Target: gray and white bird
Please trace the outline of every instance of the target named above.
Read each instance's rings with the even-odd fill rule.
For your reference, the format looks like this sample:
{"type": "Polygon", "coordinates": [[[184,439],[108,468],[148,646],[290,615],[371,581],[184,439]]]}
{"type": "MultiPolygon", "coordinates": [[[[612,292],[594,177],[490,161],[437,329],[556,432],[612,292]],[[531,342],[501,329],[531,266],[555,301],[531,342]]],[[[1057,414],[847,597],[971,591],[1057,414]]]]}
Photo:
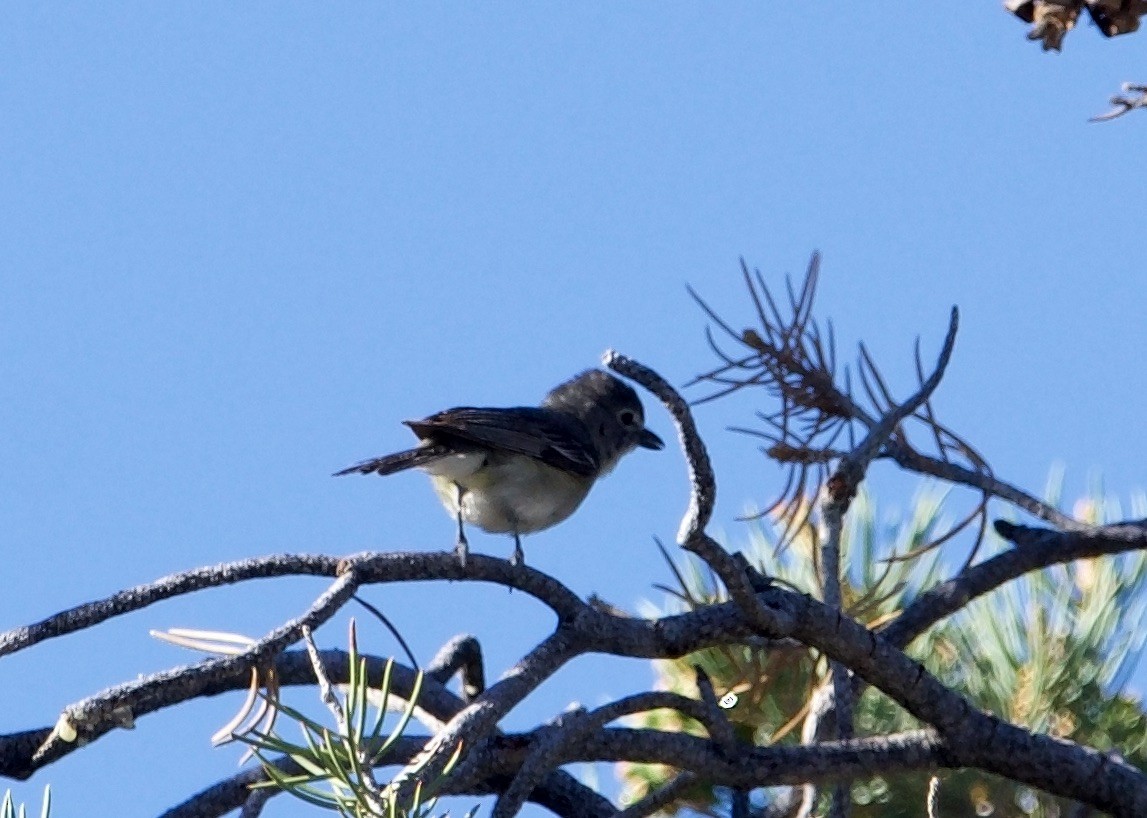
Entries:
{"type": "Polygon", "coordinates": [[[539,407],[486,408],[458,407],[439,412],[421,420],[405,422],[420,440],[415,448],[368,460],[335,473],[389,474],[415,467],[428,473],[443,505],[457,519],[457,551],[464,564],[468,548],[463,523],[470,523],[487,532],[513,534],[515,544],[513,563],[522,563],[521,535],[542,531],[568,518],[579,506],[597,480],[613,469],[621,457],[638,447],[656,450],[664,447],[662,440],[644,426],[644,410],[635,390],[620,380],[600,370],[588,370],[550,391],[539,407]]]}

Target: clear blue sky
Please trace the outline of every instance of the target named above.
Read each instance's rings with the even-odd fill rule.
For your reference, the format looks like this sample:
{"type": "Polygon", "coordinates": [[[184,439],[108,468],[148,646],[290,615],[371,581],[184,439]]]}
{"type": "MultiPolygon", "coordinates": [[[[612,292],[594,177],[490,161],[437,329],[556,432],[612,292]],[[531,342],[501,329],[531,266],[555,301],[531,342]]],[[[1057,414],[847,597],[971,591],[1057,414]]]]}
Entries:
{"type": "MultiPolygon", "coordinates": [[[[954,361],[935,403],[950,425],[977,443],[1000,474],[1038,492],[1054,460],[1068,464],[1068,496],[1080,493],[1093,467],[1122,498],[1144,483],[1144,263],[1138,241],[1147,195],[1138,163],[1147,148],[1147,115],[1089,126],[1122,80],[1141,79],[1143,34],[1105,42],[1086,25],[1069,36],[1064,55],[1043,55],[996,3],[866,4],[337,4],[6,4],[0,13],[0,513],[8,575],[0,602],[2,629],[170,572],[263,553],[449,548],[454,531],[420,475],[331,480],[332,470],[411,442],[400,421],[455,404],[528,404],[614,346],[681,382],[712,363],[701,334],[706,320],[684,291],[689,282],[740,325],[751,320],[736,266],[741,255],[773,281],[802,270],[814,247],[825,253],[820,314],[834,318],[843,356],[863,337],[904,395],[915,335],[934,356],[951,304],[964,316],[954,361]]],[[[193,658],[147,637],[149,627],[204,626],[258,634],[308,605],[321,584],[297,581],[250,585],[171,603],[18,655],[0,663],[4,732],[49,724],[64,704],[126,679],[193,658]]],[[[668,578],[651,538],[672,542],[687,495],[682,459],[673,448],[633,454],[565,525],[526,539],[527,560],[573,586],[630,608],[668,578]]],[[[235,770],[236,750],[210,750],[206,740],[238,704],[221,698],[153,717],[53,766],[17,792],[30,800],[50,780],[61,817],[114,808],[122,815],[150,815],[235,770]]],[[[449,635],[470,630],[483,639],[493,678],[552,624],[536,603],[501,590],[425,585],[372,592],[426,660],[449,635]]],[[[721,480],[717,525],[734,546],[747,536],[736,515],[772,498],[781,475],[727,425],[747,422],[748,405],[716,403],[698,411],[721,480]]],[[[569,666],[530,700],[517,728],[579,700],[588,705],[649,684],[644,663],[600,659],[569,666]]],[[[474,549],[508,556],[508,538],[474,534],[474,549]]],[[[394,647],[376,626],[363,635],[381,653],[394,647]]],[[[653,409],[650,426],[670,438],[667,416],[653,409]]],[[[273,815],[307,814],[299,806],[276,804],[273,815]]],[[[326,644],[343,643],[342,628],[322,632],[326,644]]],[[[880,497],[883,506],[906,507],[905,495],[880,497]]]]}

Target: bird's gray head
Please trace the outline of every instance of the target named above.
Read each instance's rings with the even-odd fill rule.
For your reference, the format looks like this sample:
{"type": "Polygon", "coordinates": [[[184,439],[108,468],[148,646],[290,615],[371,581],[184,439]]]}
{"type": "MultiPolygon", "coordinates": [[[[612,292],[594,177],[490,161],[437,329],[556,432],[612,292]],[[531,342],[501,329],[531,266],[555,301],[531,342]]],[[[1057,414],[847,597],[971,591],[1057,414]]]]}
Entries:
{"type": "Polygon", "coordinates": [[[656,450],[663,448],[664,444],[657,435],[645,428],[643,407],[635,391],[624,382],[600,370],[588,370],[550,391],[542,403],[544,407],[569,413],[583,422],[592,437],[600,462],[600,475],[610,471],[621,457],[638,446],[656,450]]]}

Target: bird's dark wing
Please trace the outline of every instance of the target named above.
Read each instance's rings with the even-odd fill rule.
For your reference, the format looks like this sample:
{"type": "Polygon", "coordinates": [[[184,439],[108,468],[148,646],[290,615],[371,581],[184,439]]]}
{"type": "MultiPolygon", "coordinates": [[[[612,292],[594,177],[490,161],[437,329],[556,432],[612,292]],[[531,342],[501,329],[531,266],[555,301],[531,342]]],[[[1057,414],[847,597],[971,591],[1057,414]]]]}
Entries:
{"type": "Polygon", "coordinates": [[[477,447],[526,455],[563,470],[587,477],[596,476],[600,467],[593,442],[586,427],[576,418],[561,412],[533,407],[505,408],[458,407],[432,415],[422,420],[405,422],[421,440],[446,446],[477,447]]]}

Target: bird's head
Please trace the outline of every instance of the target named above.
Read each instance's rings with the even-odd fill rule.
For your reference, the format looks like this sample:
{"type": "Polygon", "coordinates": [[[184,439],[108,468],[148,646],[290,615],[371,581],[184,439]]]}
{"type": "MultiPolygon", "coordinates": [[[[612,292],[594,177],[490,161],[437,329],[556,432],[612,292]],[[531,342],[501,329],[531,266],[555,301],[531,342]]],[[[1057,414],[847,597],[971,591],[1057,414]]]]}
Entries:
{"type": "Polygon", "coordinates": [[[644,410],[635,390],[618,378],[599,370],[588,370],[552,390],[541,404],[545,407],[570,413],[584,423],[593,441],[600,463],[599,475],[610,471],[621,457],[637,447],[658,450],[664,447],[664,442],[644,425],[644,410]]]}

